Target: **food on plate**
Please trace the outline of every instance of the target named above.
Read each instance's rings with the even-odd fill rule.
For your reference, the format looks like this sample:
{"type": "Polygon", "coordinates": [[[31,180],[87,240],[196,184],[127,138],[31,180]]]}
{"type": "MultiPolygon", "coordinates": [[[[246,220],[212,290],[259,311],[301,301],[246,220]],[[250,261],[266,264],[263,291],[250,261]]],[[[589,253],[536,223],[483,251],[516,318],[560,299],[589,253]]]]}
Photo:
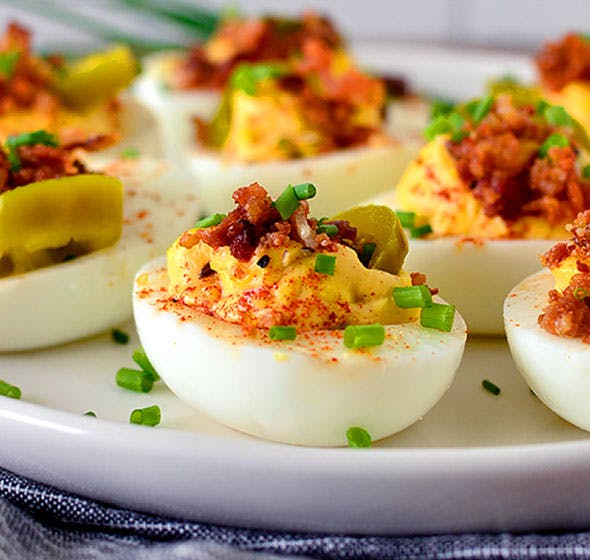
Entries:
{"type": "Polygon", "coordinates": [[[107,51],[93,54],[68,64],[63,57],[55,55],[43,58],[32,51],[30,31],[12,21],[0,39],[0,137],[5,139],[9,136],[37,129],[44,129],[56,134],[62,143],[71,144],[75,143],[95,149],[108,146],[120,140],[120,103],[117,96],[121,90],[130,84],[137,72],[137,64],[129,48],[125,46],[117,46],[107,51]]]}
{"type": "Polygon", "coordinates": [[[307,200],[316,194],[314,185],[307,183],[287,187],[275,201],[258,182],[236,190],[232,197],[238,206],[228,214],[212,214],[178,237],[167,253],[167,262],[162,258],[147,264],[135,276],[134,315],[142,345],[155,369],[178,396],[224,424],[262,438],[302,445],[347,445],[347,429],[360,425],[376,440],[399,431],[416,421],[439,400],[451,383],[462,354],[466,336],[465,325],[453,307],[432,296],[421,273],[409,274],[401,268],[408,245],[393,211],[381,207],[359,208],[332,219],[311,219],[307,200]]]}
{"type": "Polygon", "coordinates": [[[590,132],[590,46],[587,36],[581,34],[569,33],[556,41],[547,43],[538,54],[535,60],[541,84],[541,95],[553,104],[562,106],[590,132]]]}
{"type": "Polygon", "coordinates": [[[507,337],[516,365],[533,391],[546,405],[563,418],[583,429],[590,430],[590,410],[587,404],[590,397],[590,382],[588,378],[590,351],[590,209],[578,215],[568,228],[570,239],[555,245],[544,254],[541,261],[549,269],[531,275],[514,287],[504,303],[504,317],[507,337]]]}
{"type": "Polygon", "coordinates": [[[587,137],[575,120],[561,106],[553,106],[541,100],[535,104],[515,102],[510,95],[495,96],[488,96],[457,107],[452,113],[435,119],[425,131],[429,141],[404,173],[395,190],[377,200],[405,212],[415,235],[426,234],[422,239],[412,239],[407,263],[411,268],[428,269],[430,280],[460,307],[472,333],[502,334],[501,302],[512,285],[537,268],[537,257],[551,245],[549,240],[566,237],[565,225],[580,211],[590,206],[590,190],[587,137]]]}
{"type": "Polygon", "coordinates": [[[89,170],[79,152],[59,143],[57,136],[42,130],[10,137],[0,151],[0,317],[0,351],[22,350],[66,342],[105,330],[129,319],[132,313],[130,293],[135,270],[146,260],[158,254],[184,229],[193,221],[197,212],[191,182],[184,174],[171,170],[167,164],[143,158],[132,160],[117,160],[101,170],[89,170]]]}

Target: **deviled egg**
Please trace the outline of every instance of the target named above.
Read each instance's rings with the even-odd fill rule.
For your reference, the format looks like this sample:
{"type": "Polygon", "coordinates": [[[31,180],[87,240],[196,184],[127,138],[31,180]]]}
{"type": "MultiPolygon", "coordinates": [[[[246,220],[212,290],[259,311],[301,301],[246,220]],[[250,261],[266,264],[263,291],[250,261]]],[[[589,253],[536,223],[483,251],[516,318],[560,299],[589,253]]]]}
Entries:
{"type": "Polygon", "coordinates": [[[132,314],[130,293],[136,268],[159,253],[184,229],[193,222],[198,211],[190,179],[162,162],[143,158],[115,161],[102,169],[89,171],[77,153],[58,145],[57,137],[44,130],[11,137],[0,152],[0,297],[0,351],[22,350],[58,344],[100,332],[128,320],[132,314]]]}
{"type": "Polygon", "coordinates": [[[543,263],[550,269],[531,275],[514,287],[504,302],[504,315],[506,334],[515,363],[532,390],[546,405],[563,418],[585,430],[590,430],[590,409],[587,402],[590,397],[590,379],[588,373],[590,369],[590,265],[590,211],[586,210],[577,217],[569,228],[571,239],[567,242],[558,243],[543,256],[543,263]]]}
{"type": "Polygon", "coordinates": [[[537,269],[538,256],[548,249],[553,240],[566,237],[565,225],[580,211],[590,206],[590,183],[588,176],[587,138],[583,130],[563,108],[540,101],[535,105],[515,102],[509,95],[485,97],[457,108],[450,114],[437,119],[425,130],[430,141],[406,170],[395,190],[375,200],[399,210],[412,235],[407,265],[414,269],[428,269],[430,281],[459,306],[472,333],[499,334],[503,332],[502,303],[510,288],[521,278],[537,269]]]}
{"type": "Polygon", "coordinates": [[[136,275],[134,294],[134,313],[139,336],[148,357],[170,388],[182,399],[226,425],[261,438],[301,445],[346,445],[348,428],[362,426],[376,440],[403,429],[422,417],[439,400],[451,384],[463,352],[466,335],[465,324],[455,310],[438,298],[433,302],[423,274],[408,274],[401,268],[408,243],[393,211],[384,207],[361,207],[329,221],[310,218],[306,199],[314,195],[315,189],[311,183],[289,186],[274,202],[262,186],[255,183],[235,191],[233,197],[238,207],[226,216],[215,214],[199,222],[196,227],[182,234],[168,251],[167,256],[147,264],[136,275]]]}

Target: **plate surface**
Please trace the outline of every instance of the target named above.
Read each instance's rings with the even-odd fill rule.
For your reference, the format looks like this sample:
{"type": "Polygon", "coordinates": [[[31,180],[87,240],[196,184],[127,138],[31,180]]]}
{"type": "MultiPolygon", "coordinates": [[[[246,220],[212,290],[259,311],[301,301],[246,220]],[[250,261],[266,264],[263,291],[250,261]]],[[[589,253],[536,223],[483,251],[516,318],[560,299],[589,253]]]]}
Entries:
{"type": "MultiPolygon", "coordinates": [[[[368,450],[301,448],[259,441],[222,427],[185,405],[159,383],[149,395],[132,393],[116,387],[113,376],[119,367],[132,364],[131,355],[138,338],[126,346],[117,345],[106,335],[41,352],[0,355],[0,377],[22,387],[23,401],[0,398],[0,465],[16,472],[80,494],[138,510],[191,519],[261,528],[379,534],[429,533],[455,531],[531,530],[585,527],[590,517],[590,436],[559,418],[538,401],[518,375],[503,339],[471,339],[453,388],[422,421],[368,450]],[[157,429],[128,425],[130,410],[156,403],[162,408],[163,422],[157,429]],[[485,377],[503,388],[497,398],[480,388],[485,377]],[[98,419],[82,416],[89,409],[96,411],[98,419]]],[[[358,45],[356,49],[362,61],[384,71],[405,73],[414,87],[452,97],[476,95],[481,84],[491,76],[509,72],[525,78],[532,76],[530,66],[524,58],[448,50],[375,45],[358,45]]]]}

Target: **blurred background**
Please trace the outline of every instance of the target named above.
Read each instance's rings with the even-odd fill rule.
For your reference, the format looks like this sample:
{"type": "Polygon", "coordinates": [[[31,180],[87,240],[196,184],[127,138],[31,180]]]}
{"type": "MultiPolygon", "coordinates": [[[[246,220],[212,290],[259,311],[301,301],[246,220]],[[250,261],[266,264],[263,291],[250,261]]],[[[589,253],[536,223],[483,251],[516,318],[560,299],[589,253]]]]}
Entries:
{"type": "Polygon", "coordinates": [[[351,41],[386,41],[406,43],[423,43],[525,51],[536,51],[541,43],[570,30],[585,32],[584,23],[590,21],[590,0],[315,0],[311,1],[279,0],[192,0],[63,0],[1,0],[0,5],[0,21],[3,27],[10,19],[18,19],[35,30],[35,40],[38,46],[45,48],[58,47],[84,48],[101,42],[131,36],[145,44],[185,44],[198,38],[201,31],[185,22],[165,16],[164,12],[179,12],[185,9],[190,14],[201,11],[219,13],[225,10],[234,10],[244,14],[266,13],[296,14],[311,8],[329,15],[351,41]]]}

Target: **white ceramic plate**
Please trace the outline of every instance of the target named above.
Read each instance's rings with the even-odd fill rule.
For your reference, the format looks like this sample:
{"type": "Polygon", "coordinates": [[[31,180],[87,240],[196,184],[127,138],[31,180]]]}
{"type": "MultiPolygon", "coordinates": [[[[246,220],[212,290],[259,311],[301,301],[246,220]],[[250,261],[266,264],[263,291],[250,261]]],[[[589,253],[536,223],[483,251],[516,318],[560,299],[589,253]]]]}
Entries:
{"type": "MultiPolygon", "coordinates": [[[[218,425],[180,402],[161,383],[148,395],[127,392],[114,384],[115,370],[131,363],[131,353],[138,340],[121,347],[105,336],[40,352],[0,355],[0,377],[22,387],[23,401],[0,398],[0,467],[91,497],[138,510],[185,518],[261,528],[379,534],[434,533],[452,531],[478,531],[568,529],[587,527],[590,520],[590,435],[561,420],[534,397],[516,371],[503,339],[471,339],[455,384],[424,420],[368,450],[299,448],[259,441],[218,425]],[[155,403],[162,407],[163,423],[154,429],[127,424],[131,409],[155,403]],[[485,377],[503,388],[498,398],[480,388],[485,377]],[[81,416],[88,408],[96,411],[98,419],[81,416]]],[[[491,75],[511,73],[526,77],[530,70],[524,58],[444,50],[396,48],[382,45],[360,45],[357,50],[363,60],[382,70],[406,72],[414,86],[450,96],[478,94],[477,86],[491,75]]],[[[202,364],[213,371],[215,364],[202,364]]]]}

